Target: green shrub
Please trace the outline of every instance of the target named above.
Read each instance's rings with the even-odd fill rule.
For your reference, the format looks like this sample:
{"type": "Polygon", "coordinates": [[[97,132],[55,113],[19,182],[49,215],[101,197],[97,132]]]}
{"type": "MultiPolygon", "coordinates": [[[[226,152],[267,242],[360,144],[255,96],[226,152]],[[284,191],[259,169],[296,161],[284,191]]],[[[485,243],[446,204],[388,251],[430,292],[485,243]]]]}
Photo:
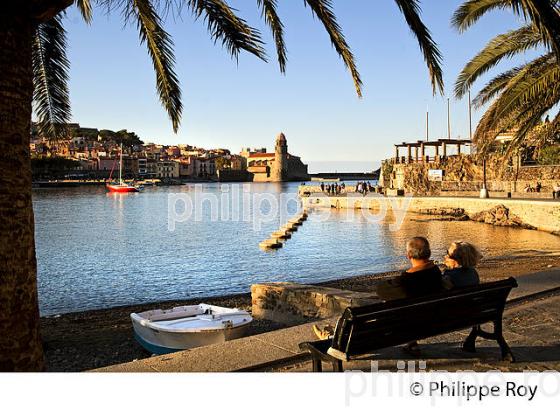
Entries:
{"type": "Polygon", "coordinates": [[[551,145],[541,149],[538,156],[538,163],[541,165],[560,165],[560,145],[551,145]]]}

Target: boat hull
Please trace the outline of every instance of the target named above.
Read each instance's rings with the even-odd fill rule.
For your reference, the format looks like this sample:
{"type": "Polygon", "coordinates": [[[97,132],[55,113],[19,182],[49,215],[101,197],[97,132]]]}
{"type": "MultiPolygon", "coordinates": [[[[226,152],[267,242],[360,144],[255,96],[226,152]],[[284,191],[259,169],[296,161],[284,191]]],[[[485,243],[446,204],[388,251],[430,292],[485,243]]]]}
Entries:
{"type": "Polygon", "coordinates": [[[246,325],[230,329],[215,330],[209,331],[182,333],[171,333],[144,327],[136,323],[133,323],[135,338],[145,349],[154,354],[165,354],[223,342],[236,339],[245,336],[248,325],[246,325]]]}
{"type": "Polygon", "coordinates": [[[131,318],[136,340],[149,352],[157,354],[164,354],[223,342],[239,338],[244,336],[252,319],[250,314],[244,311],[203,304],[197,305],[181,306],[166,310],[153,310],[140,313],[131,313],[131,318]]]}
{"type": "Polygon", "coordinates": [[[109,191],[111,192],[120,193],[139,192],[139,190],[135,187],[127,185],[115,185],[107,184],[106,186],[109,191]]]}

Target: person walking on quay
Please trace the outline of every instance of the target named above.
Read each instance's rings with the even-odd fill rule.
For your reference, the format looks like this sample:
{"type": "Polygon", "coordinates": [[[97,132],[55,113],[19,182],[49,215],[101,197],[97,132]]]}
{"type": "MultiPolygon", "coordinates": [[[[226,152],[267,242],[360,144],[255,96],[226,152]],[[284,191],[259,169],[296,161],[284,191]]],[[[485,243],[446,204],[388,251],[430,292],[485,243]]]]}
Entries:
{"type": "Polygon", "coordinates": [[[365,197],[368,193],[368,186],[365,181],[364,183],[363,181],[362,186],[362,192],[365,197]]]}
{"type": "Polygon", "coordinates": [[[558,182],[557,181],[553,187],[553,199],[560,199],[560,183],[558,182]]]}
{"type": "Polygon", "coordinates": [[[331,188],[329,184],[328,183],[326,187],[327,195],[330,195],[331,191],[331,188]]]}
{"type": "Polygon", "coordinates": [[[325,190],[325,186],[324,182],[321,182],[320,187],[321,187],[321,191],[324,192],[325,190]]]}

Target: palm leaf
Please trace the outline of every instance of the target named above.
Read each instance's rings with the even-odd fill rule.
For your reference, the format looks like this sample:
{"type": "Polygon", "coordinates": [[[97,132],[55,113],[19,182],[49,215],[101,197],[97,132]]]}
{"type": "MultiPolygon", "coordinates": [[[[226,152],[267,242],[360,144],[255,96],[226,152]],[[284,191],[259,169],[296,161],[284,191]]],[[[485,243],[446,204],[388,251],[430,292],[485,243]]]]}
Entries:
{"type": "Polygon", "coordinates": [[[551,143],[553,141],[560,135],[560,113],[557,113],[553,120],[548,124],[543,124],[542,126],[532,130],[531,133],[531,139],[535,142],[537,146],[541,147],[551,143]]]}
{"type": "Polygon", "coordinates": [[[560,101],[560,68],[556,62],[555,53],[550,53],[533,61],[520,69],[507,83],[496,100],[485,113],[478,125],[475,135],[475,141],[484,152],[488,150],[496,135],[503,131],[514,128],[518,130],[514,139],[511,143],[511,148],[518,147],[527,135],[541,120],[542,116],[560,101]]]}
{"type": "Polygon", "coordinates": [[[420,7],[417,0],[395,0],[405,19],[411,30],[416,37],[420,48],[422,52],[429,71],[433,92],[435,95],[438,90],[442,95],[444,92],[444,88],[443,75],[441,66],[442,60],[442,56],[429,31],[420,18],[420,7]]]}
{"type": "Polygon", "coordinates": [[[555,52],[557,57],[560,58],[560,15],[557,8],[557,1],[545,0],[519,0],[520,5],[515,7],[518,13],[522,13],[532,21],[540,30],[551,45],[555,52]]]}
{"type": "Polygon", "coordinates": [[[560,68],[553,53],[548,54],[539,58],[528,64],[520,71],[518,75],[511,80],[507,87],[500,95],[498,100],[499,104],[496,113],[497,117],[507,116],[529,101],[533,100],[537,100],[544,97],[549,88],[556,86],[560,77],[560,68]]]}
{"type": "Polygon", "coordinates": [[[473,25],[485,14],[490,11],[497,9],[506,9],[511,8],[514,4],[518,4],[518,0],[466,0],[454,13],[452,19],[452,25],[461,32],[463,32],[473,25]]]}
{"type": "Polygon", "coordinates": [[[452,25],[456,27],[461,33],[477,22],[479,18],[489,11],[495,9],[511,9],[517,14],[531,21],[541,33],[546,41],[554,50],[560,59],[560,17],[557,0],[468,0],[461,5],[455,12],[452,19],[452,25]]]}
{"type": "Polygon", "coordinates": [[[362,83],[360,75],[357,68],[353,54],[343,35],[342,30],[337,21],[333,9],[331,0],[304,0],[305,4],[309,6],[313,13],[323,25],[329,36],[332,44],[336,51],[342,59],[350,72],[351,73],[356,91],[359,97],[362,97],[362,83]]]}
{"type": "Polygon", "coordinates": [[[206,22],[209,32],[216,43],[219,39],[232,56],[237,59],[241,50],[244,50],[256,56],[266,62],[266,57],[259,31],[249,26],[246,21],[237,16],[232,8],[231,8],[222,0],[186,0],[196,18],[203,17],[206,22]]]}
{"type": "Polygon", "coordinates": [[[162,104],[167,112],[172,123],[174,132],[177,132],[179,125],[182,111],[181,92],[179,82],[174,69],[175,58],[173,52],[173,43],[167,32],[163,29],[160,18],[157,14],[150,0],[131,0],[128,4],[127,14],[135,18],[139,32],[141,43],[146,43],[154,68],[156,75],[156,87],[162,104]]]}
{"type": "Polygon", "coordinates": [[[530,25],[498,36],[489,42],[484,49],[477,54],[463,69],[459,75],[455,85],[455,94],[457,98],[462,98],[478,78],[504,59],[526,51],[542,44],[543,40],[541,33],[530,25]]]}
{"type": "Polygon", "coordinates": [[[263,17],[271,30],[276,44],[277,56],[278,61],[281,73],[285,73],[287,60],[287,54],[283,36],[283,25],[276,11],[277,4],[277,0],[257,0],[257,5],[261,8],[263,17]]]}
{"type": "Polygon", "coordinates": [[[33,96],[34,107],[38,120],[39,132],[51,138],[57,138],[66,133],[66,125],[71,117],[71,111],[69,99],[68,82],[69,63],[66,53],[66,32],[62,24],[62,18],[60,14],[53,18],[38,25],[34,38],[32,50],[33,78],[34,89],[33,96]]]}
{"type": "Polygon", "coordinates": [[[75,3],[79,10],[85,22],[89,24],[92,20],[93,12],[90,0],[75,0],[75,3]]]}
{"type": "Polygon", "coordinates": [[[510,81],[518,74],[521,69],[520,67],[516,67],[512,69],[495,77],[490,81],[487,84],[478,94],[473,100],[472,103],[475,108],[479,108],[491,101],[505,89],[510,81]]]}

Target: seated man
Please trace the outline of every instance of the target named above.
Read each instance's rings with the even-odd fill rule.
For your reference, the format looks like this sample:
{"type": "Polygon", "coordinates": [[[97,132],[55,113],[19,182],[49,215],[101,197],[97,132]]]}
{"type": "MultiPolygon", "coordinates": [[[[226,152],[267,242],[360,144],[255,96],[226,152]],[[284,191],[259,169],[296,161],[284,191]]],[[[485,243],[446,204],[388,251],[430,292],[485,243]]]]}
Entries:
{"type": "MultiPolygon", "coordinates": [[[[414,237],[408,241],[406,249],[406,254],[412,266],[397,277],[387,280],[381,281],[376,287],[377,294],[379,298],[385,301],[412,297],[416,297],[439,292],[444,290],[442,283],[442,275],[440,269],[430,260],[431,252],[430,246],[428,240],[423,237],[414,237]]],[[[330,326],[320,330],[315,324],[313,328],[317,336],[321,339],[326,339],[334,334],[334,329],[330,326]]],[[[406,345],[405,349],[410,352],[415,353],[419,350],[417,342],[413,342],[406,345]]]]}
{"type": "Polygon", "coordinates": [[[440,269],[430,259],[431,255],[431,251],[429,243],[427,239],[423,237],[415,237],[408,241],[406,251],[406,255],[412,266],[395,278],[380,282],[376,287],[377,295],[384,301],[421,296],[442,291],[442,275],[440,269]]]}

